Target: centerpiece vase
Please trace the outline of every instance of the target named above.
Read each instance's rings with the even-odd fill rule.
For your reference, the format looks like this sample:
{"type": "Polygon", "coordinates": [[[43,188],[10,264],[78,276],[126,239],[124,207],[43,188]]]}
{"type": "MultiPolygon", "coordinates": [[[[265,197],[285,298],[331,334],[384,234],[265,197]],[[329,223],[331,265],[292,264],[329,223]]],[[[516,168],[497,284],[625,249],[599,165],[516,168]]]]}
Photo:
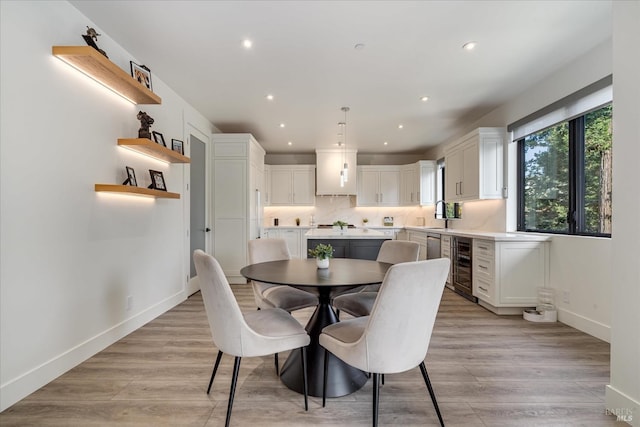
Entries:
{"type": "Polygon", "coordinates": [[[316,258],[317,267],[320,269],[327,269],[329,266],[329,258],[319,259],[321,258],[316,258]]]}

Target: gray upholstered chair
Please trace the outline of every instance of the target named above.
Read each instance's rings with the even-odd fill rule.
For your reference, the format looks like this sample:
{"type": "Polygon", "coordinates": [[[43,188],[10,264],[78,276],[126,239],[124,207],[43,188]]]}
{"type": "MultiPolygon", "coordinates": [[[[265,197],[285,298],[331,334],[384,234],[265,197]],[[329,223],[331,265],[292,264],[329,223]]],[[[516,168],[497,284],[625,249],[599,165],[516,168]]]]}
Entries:
{"type": "MultiPolygon", "coordinates": [[[[336,309],[339,317],[339,312],[343,311],[355,317],[365,316],[369,315],[377,296],[377,291],[380,285],[371,285],[360,289],[356,292],[350,292],[339,295],[334,298],[332,304],[336,309]]],[[[386,263],[395,264],[406,262],[417,261],[419,257],[420,245],[416,242],[401,240],[387,240],[382,245],[377,257],[377,261],[386,263]]]]}
{"type": "Polygon", "coordinates": [[[250,312],[243,315],[219,263],[211,256],[200,250],[196,250],[193,256],[196,269],[200,282],[202,296],[214,343],[219,349],[207,391],[209,395],[223,352],[235,356],[235,359],[231,384],[225,426],[229,425],[239,370],[242,357],[264,356],[287,350],[301,349],[302,357],[302,370],[305,408],[308,411],[307,390],[306,347],[310,342],[310,338],[302,326],[286,311],[276,308],[250,312]]]}
{"type": "MultiPolygon", "coordinates": [[[[346,363],[363,371],[373,373],[373,425],[377,426],[379,397],[379,375],[403,372],[419,366],[441,425],[445,426],[424,363],[450,264],[449,258],[431,260],[403,263],[392,266],[388,271],[382,284],[370,315],[342,321],[325,327],[319,338],[320,345],[346,363]]],[[[324,371],[323,408],[326,402],[326,381],[328,369],[327,354],[325,353],[324,371]]]]}
{"type": "MultiPolygon", "coordinates": [[[[273,308],[280,308],[290,313],[293,311],[309,307],[317,306],[319,302],[316,296],[308,292],[287,286],[277,285],[254,281],[252,281],[252,286],[255,300],[258,310],[273,308]]],[[[248,245],[249,263],[253,264],[272,261],[287,260],[291,258],[285,239],[273,238],[275,239],[263,239],[249,240],[248,245]]],[[[274,356],[276,372],[279,375],[278,356],[276,352],[274,356]]]]}

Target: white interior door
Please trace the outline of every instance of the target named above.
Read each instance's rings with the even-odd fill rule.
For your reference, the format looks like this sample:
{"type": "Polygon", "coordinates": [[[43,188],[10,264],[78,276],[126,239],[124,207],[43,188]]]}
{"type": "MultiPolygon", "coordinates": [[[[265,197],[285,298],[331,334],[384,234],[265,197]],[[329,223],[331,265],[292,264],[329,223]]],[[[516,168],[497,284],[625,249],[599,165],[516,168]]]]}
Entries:
{"type": "MultiPolygon", "coordinates": [[[[190,189],[189,193],[190,213],[190,224],[189,231],[190,249],[189,253],[190,265],[190,272],[189,277],[193,278],[197,275],[195,269],[192,254],[196,249],[200,249],[206,252],[208,236],[210,229],[208,222],[206,169],[207,160],[206,153],[206,143],[197,136],[190,132],[189,138],[190,146],[190,189]]],[[[199,290],[199,285],[197,280],[188,280],[187,293],[189,295],[199,290]]]]}

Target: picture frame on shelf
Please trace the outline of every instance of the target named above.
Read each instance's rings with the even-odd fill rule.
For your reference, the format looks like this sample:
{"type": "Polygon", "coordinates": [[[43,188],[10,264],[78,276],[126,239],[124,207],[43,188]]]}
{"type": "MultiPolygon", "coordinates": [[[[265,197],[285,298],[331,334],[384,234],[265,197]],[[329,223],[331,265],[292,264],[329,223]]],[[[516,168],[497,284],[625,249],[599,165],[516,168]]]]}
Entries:
{"type": "Polygon", "coordinates": [[[183,145],[183,141],[175,139],[172,139],[172,150],[184,155],[183,145]]]}
{"type": "Polygon", "coordinates": [[[149,170],[151,178],[151,183],[148,188],[154,189],[162,191],[167,191],[167,189],[163,174],[161,171],[149,170]]]}
{"type": "Polygon", "coordinates": [[[152,131],[153,138],[155,142],[165,147],[166,147],[166,144],[163,136],[161,133],[154,131],[152,131]]]}
{"type": "Polygon", "coordinates": [[[148,89],[153,91],[152,86],[151,73],[149,68],[144,65],[140,65],[130,60],[131,73],[132,77],[137,81],[148,89]]]}
{"type": "Polygon", "coordinates": [[[127,179],[123,182],[123,185],[137,186],[137,182],[134,169],[128,166],[126,166],[127,179]]]}

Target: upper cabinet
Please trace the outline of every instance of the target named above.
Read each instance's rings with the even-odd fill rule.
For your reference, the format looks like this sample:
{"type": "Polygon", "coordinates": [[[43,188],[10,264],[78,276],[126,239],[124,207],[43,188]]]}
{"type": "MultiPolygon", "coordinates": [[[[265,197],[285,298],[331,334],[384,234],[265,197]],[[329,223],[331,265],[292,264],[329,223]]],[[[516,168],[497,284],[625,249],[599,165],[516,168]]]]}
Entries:
{"type": "Polygon", "coordinates": [[[386,166],[358,166],[358,179],[357,206],[400,206],[400,188],[401,166],[386,166]]]}
{"type": "Polygon", "coordinates": [[[488,199],[502,199],[503,175],[503,151],[505,135],[505,128],[478,128],[445,148],[445,199],[452,202],[457,201],[488,199]]]}
{"type": "Polygon", "coordinates": [[[317,149],[316,152],[317,177],[316,188],[316,195],[355,195],[357,192],[357,176],[356,172],[357,160],[357,150],[327,149],[317,149]],[[340,173],[345,162],[348,164],[348,179],[342,188],[340,185],[340,173]]]}
{"type": "Polygon", "coordinates": [[[400,203],[405,206],[418,205],[422,206],[435,204],[435,178],[436,162],[424,160],[413,164],[401,166],[401,198],[400,203]]]}
{"type": "Polygon", "coordinates": [[[103,85],[131,102],[135,104],[161,104],[161,98],[141,84],[131,76],[95,49],[89,46],[52,46],[52,53],[53,55],[89,76],[103,85]]]}
{"type": "Polygon", "coordinates": [[[269,201],[269,205],[315,205],[315,166],[311,165],[272,165],[269,167],[270,183],[270,189],[267,189],[269,201]]]}

